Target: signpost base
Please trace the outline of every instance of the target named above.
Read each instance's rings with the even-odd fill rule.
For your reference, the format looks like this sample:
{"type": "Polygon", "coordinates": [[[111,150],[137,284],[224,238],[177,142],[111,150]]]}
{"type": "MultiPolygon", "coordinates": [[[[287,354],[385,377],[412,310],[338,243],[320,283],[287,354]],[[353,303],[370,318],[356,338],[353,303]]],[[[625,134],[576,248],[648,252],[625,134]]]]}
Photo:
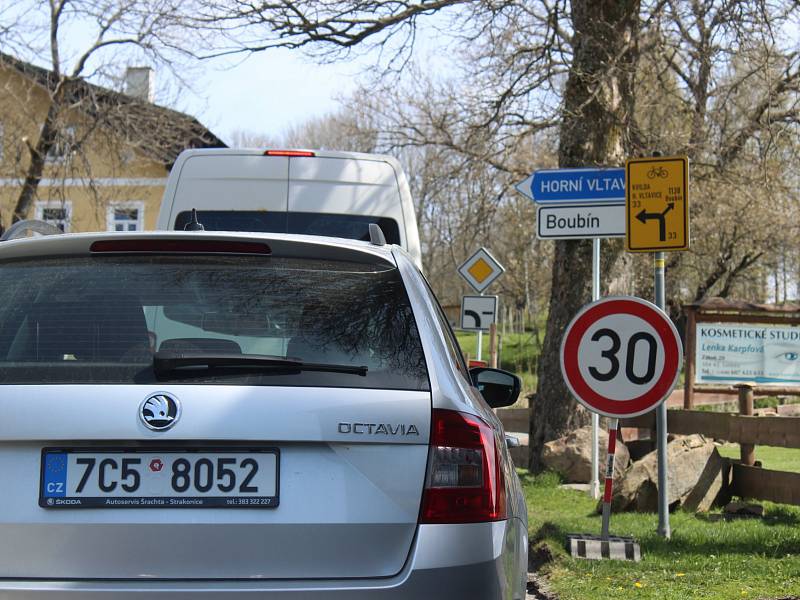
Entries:
{"type": "Polygon", "coordinates": [[[572,557],[594,560],[622,560],[638,562],[641,560],[641,552],[639,544],[632,537],[624,537],[610,536],[604,539],[600,536],[585,534],[567,534],[567,547],[572,557]]]}

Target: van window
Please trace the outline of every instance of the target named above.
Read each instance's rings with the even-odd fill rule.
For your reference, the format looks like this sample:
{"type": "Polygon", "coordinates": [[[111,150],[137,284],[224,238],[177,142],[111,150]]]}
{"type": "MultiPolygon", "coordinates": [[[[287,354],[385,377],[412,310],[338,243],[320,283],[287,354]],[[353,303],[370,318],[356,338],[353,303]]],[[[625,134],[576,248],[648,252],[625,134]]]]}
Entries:
{"type": "MultiPolygon", "coordinates": [[[[204,227],[206,231],[243,231],[300,234],[327,236],[369,241],[369,223],[376,223],[380,226],[388,243],[401,245],[399,227],[396,221],[387,217],[325,213],[292,212],[265,211],[198,211],[198,220],[204,227]]],[[[183,211],[176,217],[175,230],[182,230],[191,221],[191,211],[183,211]]]]}
{"type": "Polygon", "coordinates": [[[429,386],[422,347],[404,285],[395,267],[325,260],[221,255],[120,255],[19,260],[0,264],[0,384],[69,383],[152,383],[311,386],[427,390],[429,386]],[[320,372],[288,368],[261,370],[247,366],[182,368],[156,375],[153,366],[154,351],[179,355],[256,355],[294,359],[304,362],[367,367],[367,372],[320,372]]]}

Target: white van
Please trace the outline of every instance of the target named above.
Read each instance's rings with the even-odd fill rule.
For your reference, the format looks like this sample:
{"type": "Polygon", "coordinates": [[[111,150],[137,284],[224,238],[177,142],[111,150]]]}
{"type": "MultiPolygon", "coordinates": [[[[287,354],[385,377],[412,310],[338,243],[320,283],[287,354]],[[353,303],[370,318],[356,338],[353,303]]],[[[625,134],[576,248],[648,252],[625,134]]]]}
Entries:
{"type": "Polygon", "coordinates": [[[281,232],[369,240],[369,223],[378,223],[388,243],[404,247],[421,269],[421,253],[416,218],[407,180],[397,160],[389,156],[347,152],[295,150],[223,149],[188,149],[179,155],[170,173],[157,222],[157,230],[182,230],[191,220],[191,209],[197,209],[199,222],[209,231],[281,232]]]}

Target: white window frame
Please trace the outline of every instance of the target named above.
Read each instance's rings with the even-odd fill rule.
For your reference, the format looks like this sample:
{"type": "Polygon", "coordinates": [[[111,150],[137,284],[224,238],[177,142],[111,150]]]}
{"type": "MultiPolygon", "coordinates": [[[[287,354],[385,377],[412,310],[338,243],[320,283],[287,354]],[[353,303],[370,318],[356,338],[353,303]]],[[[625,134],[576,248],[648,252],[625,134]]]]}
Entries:
{"type": "Polygon", "coordinates": [[[137,227],[136,231],[144,231],[144,222],[145,203],[142,201],[116,201],[114,202],[110,202],[107,207],[107,231],[116,232],[115,226],[116,226],[115,217],[115,210],[120,209],[135,209],[138,211],[137,218],[137,227]]]}
{"type": "MultiPolygon", "coordinates": [[[[61,209],[65,210],[64,228],[65,233],[69,232],[71,228],[72,210],[72,201],[37,201],[35,204],[35,218],[39,220],[44,220],[44,209],[61,209]]],[[[46,221],[55,224],[51,221],[46,221]]]]}

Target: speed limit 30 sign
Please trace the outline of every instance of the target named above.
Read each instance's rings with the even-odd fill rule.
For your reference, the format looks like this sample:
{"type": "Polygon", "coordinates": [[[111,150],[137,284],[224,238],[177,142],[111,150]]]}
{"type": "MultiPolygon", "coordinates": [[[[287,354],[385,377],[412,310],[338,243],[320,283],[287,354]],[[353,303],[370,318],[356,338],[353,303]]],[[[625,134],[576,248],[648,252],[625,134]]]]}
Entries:
{"type": "Polygon", "coordinates": [[[626,418],[646,413],[666,399],[676,384],[682,359],[682,344],[676,328],[666,314],[650,302],[634,297],[609,297],[584,306],[568,326],[561,344],[561,370],[566,383],[577,400],[590,410],[612,418],[626,418]]]}

